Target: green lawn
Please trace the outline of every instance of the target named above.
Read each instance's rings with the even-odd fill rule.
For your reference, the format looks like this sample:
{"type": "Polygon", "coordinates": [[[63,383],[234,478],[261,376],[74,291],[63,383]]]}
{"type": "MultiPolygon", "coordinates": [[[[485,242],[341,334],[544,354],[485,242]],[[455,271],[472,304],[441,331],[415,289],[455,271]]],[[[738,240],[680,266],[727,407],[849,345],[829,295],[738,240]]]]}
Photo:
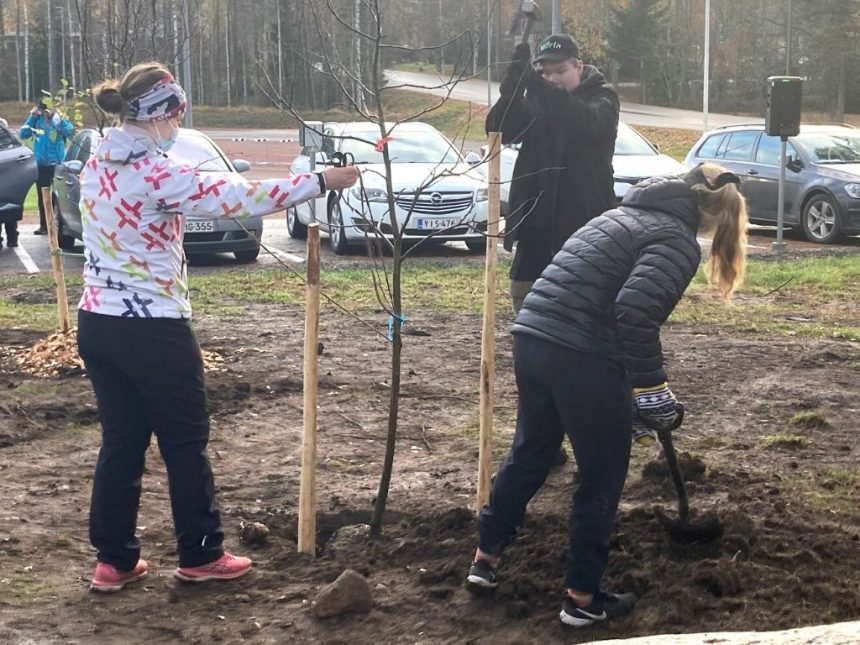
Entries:
{"type": "MultiPolygon", "coordinates": [[[[700,271],[670,319],[670,324],[697,324],[739,333],[843,339],[860,342],[860,327],[856,315],[856,304],[860,299],[860,254],[848,256],[770,261],[749,260],[746,283],[733,301],[728,304],[717,296],[700,271]]],[[[241,316],[244,306],[255,303],[274,303],[301,308],[304,302],[302,279],[279,269],[227,270],[195,275],[193,268],[190,280],[192,302],[197,316],[241,316]]],[[[404,272],[404,311],[407,316],[420,315],[421,310],[479,315],[482,309],[484,264],[472,261],[456,265],[428,258],[408,260],[404,272]]],[[[53,287],[50,276],[0,275],[0,326],[15,326],[48,331],[53,326],[53,287]]],[[[381,308],[376,298],[370,268],[362,266],[324,270],[321,276],[323,291],[342,305],[365,316],[376,316],[381,308]]],[[[507,279],[508,262],[501,261],[498,268],[497,309],[504,312],[509,306],[507,279]]],[[[80,276],[67,276],[70,303],[76,302],[81,283],[80,276]]],[[[324,308],[334,306],[323,301],[324,308]]]]}
{"type": "Polygon", "coordinates": [[[27,212],[34,211],[38,211],[38,205],[37,186],[34,184],[29,191],[24,203],[24,211],[27,212]]]}

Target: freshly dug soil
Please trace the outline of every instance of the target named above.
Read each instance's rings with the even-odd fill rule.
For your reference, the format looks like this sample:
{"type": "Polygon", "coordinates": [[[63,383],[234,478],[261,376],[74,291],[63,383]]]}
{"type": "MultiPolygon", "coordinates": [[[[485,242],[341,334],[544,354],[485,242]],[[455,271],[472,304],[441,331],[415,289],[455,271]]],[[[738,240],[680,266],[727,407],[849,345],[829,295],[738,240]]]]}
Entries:
{"type": "MultiPolygon", "coordinates": [[[[388,385],[387,345],[355,322],[327,309],[323,315],[320,364],[318,557],[296,554],[302,394],[302,311],[291,308],[247,304],[241,317],[198,321],[202,346],[224,358],[217,371],[207,375],[213,419],[210,449],[230,549],[253,556],[255,571],[237,582],[190,587],[174,583],[175,550],[164,468],[155,448],[148,459],[138,530],[153,573],[148,580],[108,598],[86,592],[94,558],[87,536],[88,497],[100,434],[91,386],[82,373],[40,379],[22,372],[8,356],[0,359],[0,639],[4,642],[502,643],[577,642],[670,632],[779,629],[859,618],[860,527],[857,428],[860,353],[853,343],[712,333],[694,325],[671,325],[663,333],[672,387],[687,406],[688,418],[676,438],[694,515],[715,511],[726,529],[721,539],[710,544],[674,545],[654,517],[655,505],[674,517],[675,493],[658,448],[635,447],[606,582],[608,588],[630,590],[642,595],[635,612],[625,620],[579,631],[567,631],[555,619],[562,599],[570,500],[575,468],[573,461],[553,472],[533,502],[520,537],[505,554],[499,589],[492,596],[473,596],[462,585],[476,542],[473,506],[477,465],[477,413],[480,317],[415,312],[410,323],[428,334],[406,337],[399,443],[384,537],[375,542],[359,539],[326,550],[327,541],[339,527],[369,522],[384,450],[388,385]],[[369,614],[317,620],[309,609],[316,592],[349,567],[368,577],[374,606],[369,614]],[[242,524],[265,523],[270,534],[255,548],[239,540],[242,524]],[[830,424],[819,427],[793,426],[789,419],[800,410],[819,410],[830,424]],[[801,434],[807,441],[781,443],[767,438],[801,434]]],[[[497,372],[496,461],[504,454],[513,430],[515,398],[507,320],[499,320],[497,372]]],[[[28,347],[42,336],[0,329],[0,345],[28,347]]]]}

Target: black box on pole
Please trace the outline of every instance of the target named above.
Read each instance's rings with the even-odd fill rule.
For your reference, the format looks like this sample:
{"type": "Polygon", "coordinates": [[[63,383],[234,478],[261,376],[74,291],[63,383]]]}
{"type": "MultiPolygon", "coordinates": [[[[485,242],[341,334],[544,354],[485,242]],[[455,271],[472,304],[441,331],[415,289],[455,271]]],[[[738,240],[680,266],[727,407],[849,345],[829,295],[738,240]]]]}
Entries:
{"type": "Polygon", "coordinates": [[[795,136],[799,134],[801,115],[802,79],[798,77],[784,76],[772,76],[767,79],[767,107],[765,119],[765,131],[767,135],[784,137],[795,136]]]}

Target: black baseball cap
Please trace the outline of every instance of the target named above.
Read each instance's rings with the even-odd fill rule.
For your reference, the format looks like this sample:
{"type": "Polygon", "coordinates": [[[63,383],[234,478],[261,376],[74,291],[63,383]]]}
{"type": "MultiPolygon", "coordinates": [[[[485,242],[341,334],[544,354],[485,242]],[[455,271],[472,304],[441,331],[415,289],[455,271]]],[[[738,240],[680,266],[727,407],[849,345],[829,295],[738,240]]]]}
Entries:
{"type": "Polygon", "coordinates": [[[553,62],[561,62],[573,58],[579,58],[579,47],[572,37],[566,34],[557,34],[546,37],[538,46],[532,62],[536,63],[542,61],[553,62]]]}

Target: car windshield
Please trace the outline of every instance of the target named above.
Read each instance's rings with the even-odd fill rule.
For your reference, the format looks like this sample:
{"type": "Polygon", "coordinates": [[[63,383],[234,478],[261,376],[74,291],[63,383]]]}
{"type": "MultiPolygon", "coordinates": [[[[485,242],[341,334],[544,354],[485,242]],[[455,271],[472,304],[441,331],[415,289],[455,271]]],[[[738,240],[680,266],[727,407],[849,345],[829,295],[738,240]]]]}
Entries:
{"type": "MultiPolygon", "coordinates": [[[[446,139],[437,133],[424,131],[404,130],[399,133],[395,130],[388,142],[389,155],[394,163],[411,163],[454,164],[460,161],[459,156],[446,139]]],[[[376,151],[374,143],[380,139],[379,131],[367,131],[365,132],[351,132],[342,140],[341,151],[354,155],[355,163],[364,163],[379,164],[383,163],[383,156],[381,152],[376,151]]]]}
{"type": "Polygon", "coordinates": [[[654,155],[658,154],[650,144],[637,132],[622,122],[619,122],[617,135],[615,143],[614,155],[654,155]]]}
{"type": "Polygon", "coordinates": [[[802,148],[814,163],[828,163],[832,164],[843,163],[860,163],[860,134],[808,133],[803,133],[792,140],[802,148]]]}
{"type": "Polygon", "coordinates": [[[191,167],[203,172],[228,172],[232,170],[222,156],[209,140],[201,136],[180,136],[170,150],[169,156],[177,162],[191,167]]]}

